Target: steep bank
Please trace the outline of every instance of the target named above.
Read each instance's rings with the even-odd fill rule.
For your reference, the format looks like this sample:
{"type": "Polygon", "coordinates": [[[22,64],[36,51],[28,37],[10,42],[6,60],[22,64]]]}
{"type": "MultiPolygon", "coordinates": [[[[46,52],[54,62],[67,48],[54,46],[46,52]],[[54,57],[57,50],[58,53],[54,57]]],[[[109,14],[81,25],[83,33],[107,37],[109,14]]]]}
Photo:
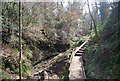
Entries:
{"type": "MultiPolygon", "coordinates": [[[[67,64],[68,63],[63,61],[68,60],[67,54],[69,53],[66,51],[70,49],[70,45],[62,42],[56,43],[58,42],[54,43],[53,42],[46,39],[43,40],[44,36],[37,35],[39,36],[35,37],[34,34],[34,33],[27,30],[25,31],[28,33],[24,33],[23,31],[22,44],[23,44],[22,49],[23,49],[22,52],[23,53],[22,56],[22,72],[23,78],[31,77],[30,76],[34,73],[38,71],[44,70],[45,68],[55,70],[52,68],[57,68],[59,67],[67,64]],[[36,65],[39,66],[42,66],[42,69],[38,69],[41,67],[37,67],[37,69],[36,71],[35,69],[36,65]],[[46,63],[47,61],[48,63],[48,64],[46,63]]],[[[1,76],[5,79],[17,79],[18,77],[18,65],[19,53],[18,36],[16,32],[14,30],[15,34],[11,35],[8,34],[7,28],[5,29],[3,29],[2,38],[2,48],[1,53],[3,54],[2,57],[3,63],[2,61],[3,71],[3,76],[1,76]]],[[[62,78],[64,75],[64,70],[66,66],[63,66],[65,67],[58,69],[60,70],[57,75],[56,71],[53,71],[54,75],[59,76],[59,78],[62,78]]],[[[55,78],[54,76],[53,80],[55,78]]]]}
{"type": "Polygon", "coordinates": [[[86,52],[84,56],[84,60],[85,66],[87,77],[91,79],[91,78],[94,79],[116,79],[120,78],[120,49],[120,36],[119,38],[120,32],[119,33],[120,29],[120,13],[117,11],[120,11],[120,6],[119,8],[120,4],[118,3],[116,3],[116,5],[108,19],[108,20],[103,27],[103,29],[101,25],[101,28],[100,35],[99,37],[100,45],[98,48],[97,41],[96,39],[95,41],[95,37],[91,37],[91,40],[86,50],[86,52]]]}

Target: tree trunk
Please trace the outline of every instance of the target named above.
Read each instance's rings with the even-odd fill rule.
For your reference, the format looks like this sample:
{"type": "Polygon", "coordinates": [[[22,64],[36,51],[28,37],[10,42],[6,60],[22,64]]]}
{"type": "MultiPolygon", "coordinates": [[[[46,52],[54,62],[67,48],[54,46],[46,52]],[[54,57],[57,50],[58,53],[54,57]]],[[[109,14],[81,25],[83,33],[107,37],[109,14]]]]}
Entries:
{"type": "Polygon", "coordinates": [[[91,17],[91,19],[93,22],[95,35],[96,37],[96,41],[98,41],[98,34],[96,26],[97,27],[95,20],[92,15],[91,11],[90,10],[89,1],[87,0],[88,5],[89,13],[91,17]]]}
{"type": "Polygon", "coordinates": [[[22,5],[21,0],[19,2],[19,80],[21,81],[22,77],[22,5]]]}

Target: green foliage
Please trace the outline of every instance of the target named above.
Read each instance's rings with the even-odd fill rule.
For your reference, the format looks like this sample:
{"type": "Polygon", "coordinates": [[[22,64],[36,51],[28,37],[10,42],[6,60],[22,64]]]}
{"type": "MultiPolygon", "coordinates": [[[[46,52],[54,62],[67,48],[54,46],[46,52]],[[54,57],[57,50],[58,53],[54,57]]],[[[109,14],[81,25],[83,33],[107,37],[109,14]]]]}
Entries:
{"type": "Polygon", "coordinates": [[[95,36],[94,30],[91,30],[91,32],[89,36],[90,38],[94,38],[95,36]]]}
{"type": "Polygon", "coordinates": [[[31,62],[28,60],[24,60],[22,64],[22,68],[23,72],[29,72],[32,68],[31,62]]]}
{"type": "Polygon", "coordinates": [[[78,42],[77,40],[76,47],[78,44],[78,46],[82,44],[84,41],[84,39],[82,37],[78,42]]]}
{"type": "Polygon", "coordinates": [[[7,27],[6,26],[9,25],[8,27],[16,27],[17,24],[18,26],[19,22],[18,23],[19,15],[19,8],[18,3],[12,2],[5,2],[4,1],[2,10],[3,20],[3,27],[7,27]]]}
{"type": "Polygon", "coordinates": [[[117,20],[117,14],[118,16],[117,8],[115,8],[114,10],[113,8],[111,15],[109,17],[108,21],[106,22],[105,23],[102,27],[100,26],[97,27],[97,30],[98,28],[100,35],[99,34],[100,41],[99,39],[101,46],[99,47],[97,46],[94,39],[95,38],[93,34],[90,35],[92,39],[92,40],[88,46],[86,50],[85,56],[86,60],[85,63],[85,67],[87,71],[87,76],[90,78],[99,78],[97,79],[104,78],[110,78],[115,79],[120,78],[119,74],[120,76],[119,69],[120,69],[119,66],[120,65],[118,61],[119,61],[120,54],[119,50],[120,40],[119,42],[120,38],[118,36],[119,24],[120,21],[117,20]],[[100,76],[97,76],[98,75],[100,76]]]}
{"type": "Polygon", "coordinates": [[[68,80],[69,72],[69,68],[66,68],[69,66],[67,65],[63,72],[64,74],[60,80],[61,81],[67,81],[68,80]]]}
{"type": "Polygon", "coordinates": [[[18,71],[16,69],[18,68],[18,64],[16,60],[14,60],[16,59],[12,60],[5,58],[1,58],[3,59],[2,63],[3,69],[8,69],[9,67],[9,70],[8,71],[16,73],[18,71]]]}

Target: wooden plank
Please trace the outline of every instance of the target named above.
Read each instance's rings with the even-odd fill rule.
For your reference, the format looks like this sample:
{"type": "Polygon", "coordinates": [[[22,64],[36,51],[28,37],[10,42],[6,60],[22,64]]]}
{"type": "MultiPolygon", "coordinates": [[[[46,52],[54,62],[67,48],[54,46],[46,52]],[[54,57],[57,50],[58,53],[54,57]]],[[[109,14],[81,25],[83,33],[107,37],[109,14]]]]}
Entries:
{"type": "Polygon", "coordinates": [[[73,57],[71,64],[70,65],[69,72],[70,70],[69,77],[70,81],[71,80],[84,79],[84,75],[82,67],[83,67],[83,66],[82,62],[81,64],[82,58],[81,56],[74,56],[74,59],[73,57]]]}
{"type": "Polygon", "coordinates": [[[83,53],[85,51],[80,50],[75,53],[83,53]]]}
{"type": "Polygon", "coordinates": [[[75,56],[82,56],[83,53],[76,53],[75,56]]]}
{"type": "Polygon", "coordinates": [[[81,48],[80,50],[84,51],[85,49],[86,48],[81,48]]]}
{"type": "Polygon", "coordinates": [[[73,57],[71,64],[70,65],[69,72],[70,70],[69,77],[69,81],[73,81],[71,80],[76,81],[85,81],[86,78],[85,71],[84,69],[82,56],[74,56],[74,59],[73,57]]]}

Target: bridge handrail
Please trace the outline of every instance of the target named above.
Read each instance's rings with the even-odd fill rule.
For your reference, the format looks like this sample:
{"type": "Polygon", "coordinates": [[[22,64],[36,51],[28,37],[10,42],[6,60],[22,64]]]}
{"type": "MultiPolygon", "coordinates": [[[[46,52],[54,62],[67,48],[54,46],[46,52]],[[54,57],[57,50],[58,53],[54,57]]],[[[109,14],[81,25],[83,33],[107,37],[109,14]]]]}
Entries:
{"type": "Polygon", "coordinates": [[[79,51],[88,41],[87,39],[84,43],[73,52],[72,52],[69,63],[71,63],[72,59],[77,51],[79,51]]]}

